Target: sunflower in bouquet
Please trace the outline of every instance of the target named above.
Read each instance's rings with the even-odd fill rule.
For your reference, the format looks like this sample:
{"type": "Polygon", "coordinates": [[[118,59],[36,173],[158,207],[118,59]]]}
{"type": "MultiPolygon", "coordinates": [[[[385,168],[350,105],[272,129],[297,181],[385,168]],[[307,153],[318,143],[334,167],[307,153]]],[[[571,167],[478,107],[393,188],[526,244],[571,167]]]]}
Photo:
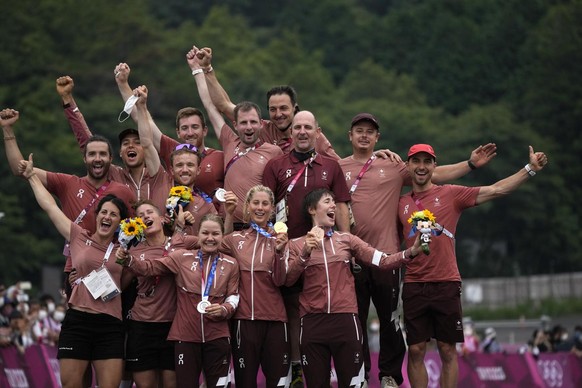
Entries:
{"type": "MultiPolygon", "coordinates": [[[[119,227],[118,241],[123,248],[127,250],[132,246],[136,246],[140,242],[145,240],[145,230],[147,227],[143,221],[140,217],[133,217],[131,218],[127,218],[121,221],[119,227]]],[[[120,264],[124,264],[122,262],[116,261],[120,264]]]]}
{"type": "Polygon", "coordinates": [[[167,198],[166,203],[166,209],[169,215],[172,220],[174,219],[178,209],[178,206],[181,205],[184,207],[192,200],[192,191],[189,187],[185,186],[173,186],[170,191],[167,198]]]}

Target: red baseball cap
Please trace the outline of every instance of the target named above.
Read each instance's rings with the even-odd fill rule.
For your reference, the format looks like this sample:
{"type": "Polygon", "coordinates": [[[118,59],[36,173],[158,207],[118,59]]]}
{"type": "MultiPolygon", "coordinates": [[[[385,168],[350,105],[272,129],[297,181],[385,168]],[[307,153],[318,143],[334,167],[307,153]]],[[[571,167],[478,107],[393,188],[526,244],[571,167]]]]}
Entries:
{"type": "Polygon", "coordinates": [[[427,144],[414,144],[409,150],[408,154],[408,158],[418,153],[424,152],[429,154],[430,155],[436,160],[436,155],[432,146],[427,144]]]}

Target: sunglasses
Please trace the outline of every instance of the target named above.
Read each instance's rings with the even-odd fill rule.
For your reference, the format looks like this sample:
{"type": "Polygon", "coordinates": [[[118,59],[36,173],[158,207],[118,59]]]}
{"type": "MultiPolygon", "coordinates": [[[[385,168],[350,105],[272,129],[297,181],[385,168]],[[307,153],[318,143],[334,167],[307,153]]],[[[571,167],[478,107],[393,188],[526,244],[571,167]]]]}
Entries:
{"type": "Polygon", "coordinates": [[[181,144],[180,144],[175,147],[174,151],[185,150],[194,152],[198,152],[198,148],[195,146],[191,144],[185,143],[181,144]]]}

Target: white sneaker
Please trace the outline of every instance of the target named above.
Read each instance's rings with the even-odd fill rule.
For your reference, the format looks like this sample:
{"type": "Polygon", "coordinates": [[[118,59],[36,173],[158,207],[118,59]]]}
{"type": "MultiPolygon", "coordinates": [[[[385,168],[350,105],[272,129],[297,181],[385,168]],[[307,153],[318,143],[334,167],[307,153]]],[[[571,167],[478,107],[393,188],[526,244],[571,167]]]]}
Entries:
{"type": "Polygon", "coordinates": [[[381,382],[381,388],[398,388],[398,385],[393,377],[389,376],[383,376],[381,382]]]}
{"type": "Polygon", "coordinates": [[[368,381],[366,380],[364,380],[360,387],[363,388],[368,388],[368,381]]]}

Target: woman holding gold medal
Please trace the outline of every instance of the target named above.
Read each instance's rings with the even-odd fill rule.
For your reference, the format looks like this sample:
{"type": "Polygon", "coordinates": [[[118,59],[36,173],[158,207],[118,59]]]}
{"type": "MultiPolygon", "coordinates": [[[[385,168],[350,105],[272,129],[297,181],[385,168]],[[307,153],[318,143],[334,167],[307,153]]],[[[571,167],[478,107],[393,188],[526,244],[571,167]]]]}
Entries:
{"type": "Polygon", "coordinates": [[[113,195],[106,195],[98,202],[95,233],[91,234],[69,219],[62,211],[34,171],[32,153],[28,161],[22,160],[19,164],[19,171],[29,182],[39,205],[47,214],[59,232],[70,244],[72,265],[80,276],[74,284],[69,302],[69,308],[63,321],[58,344],[58,356],[60,368],[61,383],[63,387],[77,387],[82,386],[83,375],[89,363],[93,364],[100,387],[117,388],[121,382],[123,362],[124,340],[121,300],[118,296],[122,287],[122,267],[116,264],[113,255],[113,248],[117,246],[116,231],[122,219],[127,218],[127,208],[122,200],[113,195]]]}
{"type": "Polygon", "coordinates": [[[334,232],[336,206],[333,193],[326,189],[318,189],[311,192],[304,198],[303,207],[306,219],[311,222],[312,228],[305,236],[289,241],[289,266],[286,280],[286,284],[292,284],[303,276],[303,289],[300,294],[301,340],[300,346],[302,366],[307,386],[324,387],[330,384],[331,359],[333,358],[339,387],[347,387],[360,386],[364,378],[364,367],[362,353],[362,331],[357,314],[357,303],[353,276],[350,270],[350,263],[352,256],[362,265],[377,266],[381,269],[390,270],[401,266],[415,257],[421,250],[418,236],[413,246],[407,250],[391,254],[380,252],[350,233],[334,232]]]}
{"type": "MultiPolygon", "coordinates": [[[[162,257],[143,261],[122,249],[117,250],[117,257],[136,275],[155,277],[174,273],[177,295],[177,310],[168,335],[168,340],[175,341],[174,358],[177,387],[198,387],[198,381],[203,371],[208,387],[224,387],[229,385],[230,354],[231,356],[229,325],[228,320],[233,314],[238,305],[239,267],[235,259],[218,251],[223,238],[224,226],[222,219],[214,214],[206,214],[200,222],[198,237],[200,250],[176,250],[162,257]]],[[[236,207],[236,199],[231,201],[227,195],[227,207],[233,203],[236,207]]]]}
{"type": "Polygon", "coordinates": [[[250,223],[248,228],[225,236],[220,250],[238,259],[240,270],[240,304],[233,318],[232,333],[232,347],[236,386],[253,388],[257,386],[257,374],[260,366],[265,376],[267,387],[286,387],[289,383],[290,364],[287,319],[282,296],[279,289],[286,281],[286,265],[287,229],[285,224],[277,222],[274,226],[269,222],[275,209],[273,192],[265,186],[257,185],[248,191],[243,208],[244,221],[250,223]]]}

